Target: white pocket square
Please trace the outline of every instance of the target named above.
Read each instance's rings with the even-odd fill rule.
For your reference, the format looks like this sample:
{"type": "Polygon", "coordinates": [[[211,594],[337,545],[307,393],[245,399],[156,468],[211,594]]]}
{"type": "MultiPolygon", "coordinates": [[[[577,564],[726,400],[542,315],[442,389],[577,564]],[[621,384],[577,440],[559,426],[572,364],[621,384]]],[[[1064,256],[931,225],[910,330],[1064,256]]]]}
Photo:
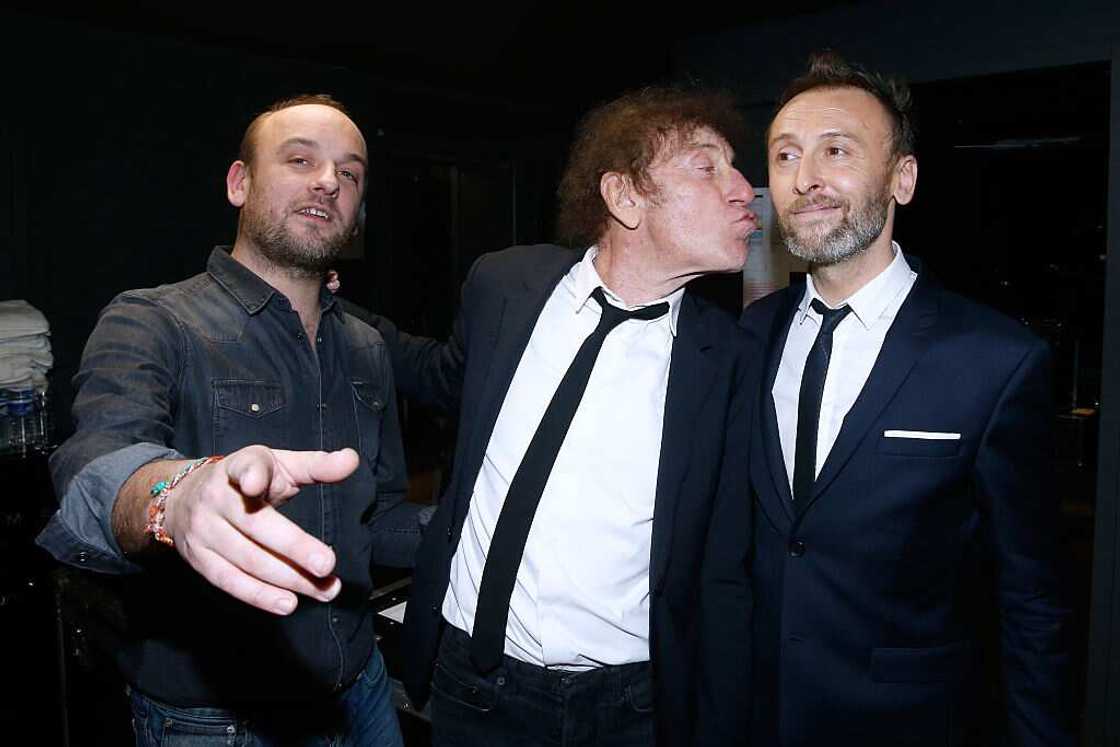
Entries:
{"type": "Polygon", "coordinates": [[[960,440],[961,433],[905,430],[885,430],[883,434],[885,438],[902,438],[932,440],[960,440]]]}

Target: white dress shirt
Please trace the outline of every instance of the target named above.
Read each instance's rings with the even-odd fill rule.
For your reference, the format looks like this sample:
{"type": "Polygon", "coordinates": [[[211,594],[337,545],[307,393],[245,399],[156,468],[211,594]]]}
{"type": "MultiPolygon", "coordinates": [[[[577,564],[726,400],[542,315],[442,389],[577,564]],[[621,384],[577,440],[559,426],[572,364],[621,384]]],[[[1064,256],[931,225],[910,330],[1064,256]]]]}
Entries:
{"type": "MultiPolygon", "coordinates": [[[[833,347],[824,386],[818,430],[816,459],[814,475],[818,474],[837,438],[845,417],[862,390],[876,361],[888,331],[917,277],[907,263],[897,243],[892,243],[894,258],[887,268],[851,296],[834,307],[849,305],[852,311],[837,325],[833,335],[833,347]]],[[[792,321],[772,390],[783,456],[792,493],[800,386],[806,360],[820,328],[821,316],[810,306],[813,299],[825,300],[817,293],[811,276],[806,279],[806,290],[792,321]]]]}
{"type": "MultiPolygon", "coordinates": [[[[506,628],[505,654],[539,666],[578,670],[602,665],[648,661],[649,576],[652,521],[671,353],[683,288],[660,300],[669,302],[670,312],[654,321],[626,320],[606,338],[538,506],[517,575],[506,628]]],[[[596,327],[602,312],[590,293],[602,286],[610,303],[630,309],[604,285],[594,266],[595,246],[559,282],[544,306],[513,377],[490,438],[452,564],[442,612],[449,624],[472,633],[479,588],[489,545],[506,493],[550,400],[582,343],[596,327]]]]}

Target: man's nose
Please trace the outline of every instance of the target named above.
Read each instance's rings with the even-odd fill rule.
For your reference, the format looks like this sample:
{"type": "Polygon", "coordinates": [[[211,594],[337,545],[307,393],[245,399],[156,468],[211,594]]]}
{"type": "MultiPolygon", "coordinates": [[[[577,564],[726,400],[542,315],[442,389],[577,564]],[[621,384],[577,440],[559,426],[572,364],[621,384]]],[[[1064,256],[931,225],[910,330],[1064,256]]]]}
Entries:
{"type": "Polygon", "coordinates": [[[337,195],[339,191],[340,185],[336,169],[333,163],[325,163],[316,172],[311,187],[313,191],[325,193],[328,196],[333,197],[337,195]]]}
{"type": "Polygon", "coordinates": [[[799,160],[795,177],[794,186],[794,191],[799,195],[806,195],[822,187],[822,183],[820,174],[813,159],[805,157],[799,160]]]}
{"type": "Polygon", "coordinates": [[[731,186],[728,195],[729,201],[733,203],[739,203],[747,205],[754,200],[755,194],[752,186],[749,182],[738,169],[732,169],[731,186]]]}

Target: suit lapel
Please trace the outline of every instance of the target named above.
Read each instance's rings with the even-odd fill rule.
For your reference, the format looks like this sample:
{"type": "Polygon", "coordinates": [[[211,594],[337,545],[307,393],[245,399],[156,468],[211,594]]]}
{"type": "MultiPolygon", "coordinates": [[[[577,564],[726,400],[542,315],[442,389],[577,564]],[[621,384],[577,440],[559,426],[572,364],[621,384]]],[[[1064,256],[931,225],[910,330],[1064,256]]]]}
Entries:
{"type": "Polygon", "coordinates": [[[535,323],[552,292],[563,276],[580,257],[572,253],[568,261],[561,262],[550,271],[529,277],[511,287],[500,300],[496,301],[494,311],[484,316],[478,341],[471,340],[472,349],[468,354],[488,356],[489,362],[478,403],[470,440],[471,448],[469,460],[465,460],[466,474],[470,476],[464,484],[473,487],[499,413],[518,365],[530,339],[535,323]]]}
{"type": "Polygon", "coordinates": [[[681,488],[691,457],[692,446],[696,440],[692,435],[701,409],[710,391],[717,369],[708,352],[716,342],[711,338],[709,328],[701,322],[699,307],[690,293],[685,292],[678,320],[678,333],[673,345],[665,403],[651,542],[651,589],[658,587],[668,564],[676,512],[679,502],[681,488]]]}
{"type": "Polygon", "coordinates": [[[788,475],[782,452],[775,404],[772,391],[792,321],[798,305],[804,294],[804,283],[799,283],[790,287],[774,318],[767,348],[764,374],[761,385],[760,402],[761,445],[773,487],[773,491],[760,491],[760,499],[764,504],[764,509],[776,523],[784,517],[783,524],[793,521],[792,498],[788,475]]]}
{"type": "Polygon", "coordinates": [[[815,502],[842,470],[873,424],[901,386],[929,345],[930,331],[937,321],[937,297],[929,282],[920,275],[893,323],[866,383],[844,420],[839,434],[822,467],[814,486],[812,499],[801,510],[802,514],[815,502]]]}

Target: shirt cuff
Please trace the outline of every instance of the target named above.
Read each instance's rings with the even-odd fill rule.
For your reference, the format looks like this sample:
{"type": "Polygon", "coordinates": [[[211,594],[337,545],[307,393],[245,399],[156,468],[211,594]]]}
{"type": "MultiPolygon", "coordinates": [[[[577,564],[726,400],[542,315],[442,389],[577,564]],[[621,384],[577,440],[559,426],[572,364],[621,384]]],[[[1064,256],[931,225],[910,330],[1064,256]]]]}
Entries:
{"type": "Polygon", "coordinates": [[[126,559],[117,542],[111,526],[112,510],[121,488],[131,475],[143,465],[159,460],[178,460],[186,458],[178,452],[160,444],[139,443],[111,452],[91,461],[72,479],[60,501],[60,507],[37,539],[37,543],[62,563],[107,573],[133,573],[141,570],[140,566],[126,559]]]}

